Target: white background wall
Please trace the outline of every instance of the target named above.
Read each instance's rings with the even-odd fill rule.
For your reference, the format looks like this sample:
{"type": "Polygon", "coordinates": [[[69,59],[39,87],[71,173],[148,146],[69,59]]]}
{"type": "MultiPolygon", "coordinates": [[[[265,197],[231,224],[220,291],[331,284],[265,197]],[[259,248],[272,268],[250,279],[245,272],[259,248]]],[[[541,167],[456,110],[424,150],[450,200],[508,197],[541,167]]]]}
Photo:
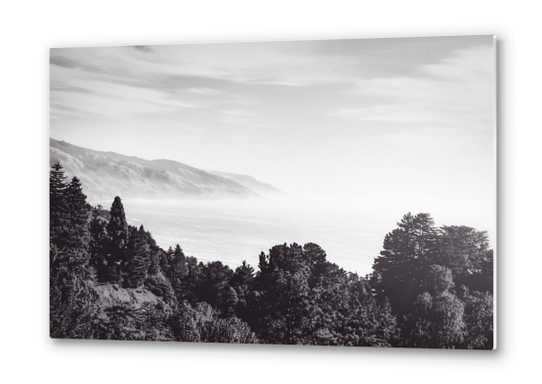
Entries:
{"type": "Polygon", "coordinates": [[[97,0],[86,2],[53,1],[5,3],[1,6],[0,36],[1,58],[0,85],[2,134],[1,161],[3,172],[0,273],[1,295],[0,378],[1,382],[128,382],[132,383],[197,381],[324,382],[354,381],[459,382],[531,381],[539,378],[538,345],[540,341],[538,281],[542,255],[538,246],[540,227],[540,118],[540,11],[529,2],[467,1],[298,1],[135,1],[97,0]],[[348,38],[393,37],[468,34],[497,34],[499,45],[499,331],[498,350],[491,353],[472,352],[295,347],[166,344],[154,343],[52,341],[48,337],[48,118],[48,48],[66,46],[348,38]]]}

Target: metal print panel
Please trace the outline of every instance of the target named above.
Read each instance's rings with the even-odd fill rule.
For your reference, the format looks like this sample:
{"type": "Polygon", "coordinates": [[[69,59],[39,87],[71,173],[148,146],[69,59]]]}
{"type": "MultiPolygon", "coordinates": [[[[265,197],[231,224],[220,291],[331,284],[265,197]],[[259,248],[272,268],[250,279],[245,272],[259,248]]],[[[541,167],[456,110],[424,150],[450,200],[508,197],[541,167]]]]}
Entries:
{"type": "Polygon", "coordinates": [[[494,350],[495,346],[494,312],[495,182],[495,59],[494,36],[443,37],[70,48],[50,50],[50,337],[62,339],[87,339],[430,348],[494,350]]]}

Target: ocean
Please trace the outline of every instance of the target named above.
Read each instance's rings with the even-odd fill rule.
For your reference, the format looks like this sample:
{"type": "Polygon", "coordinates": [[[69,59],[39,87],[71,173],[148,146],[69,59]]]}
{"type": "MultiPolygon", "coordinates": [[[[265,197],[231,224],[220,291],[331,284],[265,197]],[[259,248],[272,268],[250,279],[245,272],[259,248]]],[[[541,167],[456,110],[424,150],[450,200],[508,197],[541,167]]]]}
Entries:
{"type": "MultiPolygon", "coordinates": [[[[289,244],[296,243],[302,245],[311,242],[317,244],[326,251],[328,261],[335,263],[346,270],[363,276],[370,273],[374,259],[379,254],[385,234],[395,228],[395,222],[399,221],[400,216],[391,220],[379,219],[359,208],[355,208],[348,204],[298,199],[258,200],[174,200],[124,199],[122,201],[128,223],[135,226],[143,225],[146,230],[150,232],[159,246],[165,250],[179,244],[187,256],[193,256],[202,262],[219,261],[234,269],[245,261],[256,269],[259,255],[262,251],[267,253],[272,246],[285,243],[289,244]]],[[[111,202],[100,202],[105,209],[109,209],[111,202]]]]}
{"type": "MultiPolygon", "coordinates": [[[[143,225],[152,235],[159,246],[165,250],[179,244],[187,256],[193,256],[202,262],[219,261],[233,269],[245,261],[257,270],[259,255],[263,250],[266,254],[273,245],[295,243],[302,245],[311,242],[317,244],[326,251],[328,261],[336,264],[350,272],[355,272],[362,276],[371,273],[374,260],[380,253],[385,235],[395,229],[404,214],[408,212],[403,206],[394,207],[391,203],[381,206],[341,200],[315,200],[296,198],[285,199],[226,200],[180,200],[122,199],[128,224],[136,226],[143,225]]],[[[468,225],[480,230],[489,229],[480,227],[488,221],[477,219],[480,215],[475,210],[468,215],[462,214],[456,209],[441,209],[436,207],[432,210],[420,209],[411,213],[428,212],[434,216],[436,225],[468,225]]],[[[110,208],[112,201],[92,202],[101,205],[106,209],[110,208]]],[[[494,239],[491,229],[489,225],[490,246],[494,239]]]]}

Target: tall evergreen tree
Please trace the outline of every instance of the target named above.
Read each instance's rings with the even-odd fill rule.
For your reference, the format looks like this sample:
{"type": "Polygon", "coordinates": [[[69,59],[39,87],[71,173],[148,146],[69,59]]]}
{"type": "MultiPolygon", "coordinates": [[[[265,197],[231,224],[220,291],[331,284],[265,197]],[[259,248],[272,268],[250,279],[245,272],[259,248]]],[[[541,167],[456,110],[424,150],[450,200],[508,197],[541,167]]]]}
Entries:
{"type": "Polygon", "coordinates": [[[481,269],[481,262],[489,246],[486,232],[482,231],[478,231],[473,228],[464,226],[444,226],[440,228],[440,248],[439,263],[448,267],[452,270],[455,279],[461,279],[471,273],[481,269]]]}
{"type": "Polygon", "coordinates": [[[97,279],[101,281],[107,281],[108,278],[107,273],[106,254],[107,250],[107,229],[106,231],[107,220],[102,217],[100,213],[101,209],[101,206],[97,206],[92,209],[90,223],[89,222],[90,241],[89,245],[90,257],[90,264],[95,270],[97,275],[97,279]]]}
{"type": "Polygon", "coordinates": [[[370,282],[376,290],[380,298],[387,297],[394,312],[400,316],[408,312],[416,298],[421,292],[421,282],[425,274],[425,269],[434,259],[438,252],[437,241],[438,237],[433,220],[429,214],[422,213],[414,216],[408,212],[398,224],[398,228],[387,234],[384,241],[383,248],[373,265],[373,274],[370,282]]]}
{"type": "Polygon", "coordinates": [[[65,193],[67,186],[65,182],[66,178],[63,167],[60,163],[56,163],[51,167],[50,174],[50,188],[49,192],[50,208],[50,241],[56,245],[60,245],[61,240],[68,226],[68,220],[67,203],[65,193]]]}
{"type": "Polygon", "coordinates": [[[217,301],[221,292],[228,293],[230,285],[229,282],[233,275],[233,271],[228,266],[223,264],[219,260],[201,265],[201,271],[196,288],[196,295],[200,301],[204,301],[210,304],[215,308],[217,307],[217,301]]]}
{"type": "Polygon", "coordinates": [[[310,292],[308,282],[309,271],[308,268],[302,268],[293,273],[286,271],[278,270],[273,273],[271,283],[263,297],[260,318],[260,331],[264,339],[271,343],[278,344],[305,344],[306,331],[310,323],[311,304],[309,294],[310,292]]]}
{"type": "Polygon", "coordinates": [[[107,227],[108,234],[112,241],[114,245],[120,248],[126,245],[128,238],[128,225],[126,219],[123,205],[121,201],[121,197],[115,197],[111,207],[110,212],[111,217],[107,227]]]}
{"type": "Polygon", "coordinates": [[[383,250],[373,265],[374,272],[371,277],[371,282],[381,299],[388,298],[401,330],[402,341],[399,345],[409,347],[440,348],[470,348],[491,349],[493,332],[492,293],[493,262],[492,251],[488,249],[487,233],[463,226],[445,226],[436,230],[429,215],[421,214],[414,216],[407,214],[398,225],[399,227],[386,236],[383,250]]]}
{"type": "Polygon", "coordinates": [[[62,166],[58,163],[52,167],[50,175],[50,234],[51,238],[50,251],[50,335],[54,338],[91,338],[93,333],[92,327],[95,311],[95,296],[90,287],[88,281],[90,275],[88,266],[89,256],[88,247],[89,243],[86,201],[86,197],[82,192],[81,186],[76,178],[67,186],[64,181],[65,177],[62,166]]]}
{"type": "Polygon", "coordinates": [[[241,265],[235,269],[235,270],[231,280],[231,285],[236,287],[241,286],[250,286],[254,279],[254,270],[244,259],[241,265]]]}
{"type": "Polygon", "coordinates": [[[188,273],[188,268],[186,262],[186,257],[182,249],[179,244],[176,244],[175,248],[172,255],[171,266],[171,275],[177,277],[177,278],[186,276],[188,273]]]}
{"type": "Polygon", "coordinates": [[[159,247],[149,231],[144,231],[145,236],[145,240],[149,247],[150,263],[149,267],[149,271],[148,271],[150,275],[156,275],[160,270],[160,262],[163,254],[165,257],[165,252],[159,247]]]}
{"type": "Polygon", "coordinates": [[[149,246],[146,241],[146,234],[143,226],[140,226],[139,230],[131,237],[127,245],[126,260],[124,271],[124,285],[129,288],[136,288],[143,285],[148,275],[148,271],[150,264],[150,251],[149,246]]]}
{"type": "Polygon", "coordinates": [[[254,268],[252,267],[244,260],[240,266],[236,268],[230,282],[231,287],[234,291],[237,299],[234,305],[235,312],[238,317],[242,318],[249,323],[256,324],[256,319],[252,316],[250,304],[253,291],[254,273],[254,268]]]}
{"type": "Polygon", "coordinates": [[[69,228],[67,241],[70,246],[78,248],[88,253],[89,249],[90,236],[89,227],[89,216],[90,210],[86,200],[86,196],[83,191],[80,181],[77,177],[73,177],[72,181],[68,185],[65,191],[67,206],[67,211],[69,219],[69,228]]]}
{"type": "Polygon", "coordinates": [[[121,266],[125,261],[126,244],[127,244],[129,236],[129,229],[126,221],[124,209],[120,197],[116,196],[113,202],[110,211],[110,219],[107,226],[108,240],[106,261],[108,273],[108,278],[114,281],[120,281],[121,275],[121,266]]]}
{"type": "Polygon", "coordinates": [[[179,303],[185,301],[192,303],[199,301],[196,297],[196,289],[199,283],[200,271],[201,268],[198,265],[197,259],[193,257],[186,257],[181,247],[177,244],[174,250],[168,251],[171,259],[170,261],[169,276],[170,282],[179,303]]]}
{"type": "Polygon", "coordinates": [[[60,249],[53,244],[50,247],[50,337],[55,338],[71,338],[82,339],[93,338],[93,322],[97,311],[96,304],[96,295],[92,290],[88,282],[89,276],[88,266],[85,262],[86,254],[76,248],[65,247],[60,249]]]}

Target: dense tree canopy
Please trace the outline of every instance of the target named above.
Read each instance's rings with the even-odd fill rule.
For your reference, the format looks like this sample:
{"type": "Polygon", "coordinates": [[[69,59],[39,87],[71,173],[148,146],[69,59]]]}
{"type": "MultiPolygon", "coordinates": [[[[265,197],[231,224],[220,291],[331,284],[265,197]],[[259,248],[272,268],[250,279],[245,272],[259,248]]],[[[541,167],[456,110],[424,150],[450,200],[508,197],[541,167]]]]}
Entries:
{"type": "Polygon", "coordinates": [[[67,184],[62,165],[54,164],[50,172],[50,329],[53,338],[88,338],[126,340],[162,340],[210,342],[441,348],[493,349],[493,252],[489,247],[487,234],[465,226],[435,227],[432,217],[426,213],[404,215],[397,227],[385,236],[382,250],[374,262],[372,274],[361,277],[328,261],[326,252],[317,244],[279,244],[260,254],[257,269],[244,262],[234,270],[218,261],[203,262],[185,254],[179,243],[165,251],[156,244],[150,232],[127,224],[121,197],[115,197],[109,210],[88,205],[80,180],[75,177],[67,184]]]}
{"type": "Polygon", "coordinates": [[[492,302],[493,282],[493,252],[488,249],[487,233],[463,226],[444,226],[440,228],[434,227],[433,219],[427,214],[412,215],[408,212],[398,224],[398,228],[386,235],[382,251],[374,263],[371,284],[375,289],[380,300],[389,300],[393,312],[397,317],[398,325],[401,330],[400,345],[416,347],[437,348],[469,348],[492,349],[493,307],[483,303],[492,302]],[[484,310],[478,313],[480,317],[473,313],[472,309],[477,306],[483,306],[484,310]],[[470,326],[474,323],[479,324],[483,323],[484,327],[470,326]]]}

